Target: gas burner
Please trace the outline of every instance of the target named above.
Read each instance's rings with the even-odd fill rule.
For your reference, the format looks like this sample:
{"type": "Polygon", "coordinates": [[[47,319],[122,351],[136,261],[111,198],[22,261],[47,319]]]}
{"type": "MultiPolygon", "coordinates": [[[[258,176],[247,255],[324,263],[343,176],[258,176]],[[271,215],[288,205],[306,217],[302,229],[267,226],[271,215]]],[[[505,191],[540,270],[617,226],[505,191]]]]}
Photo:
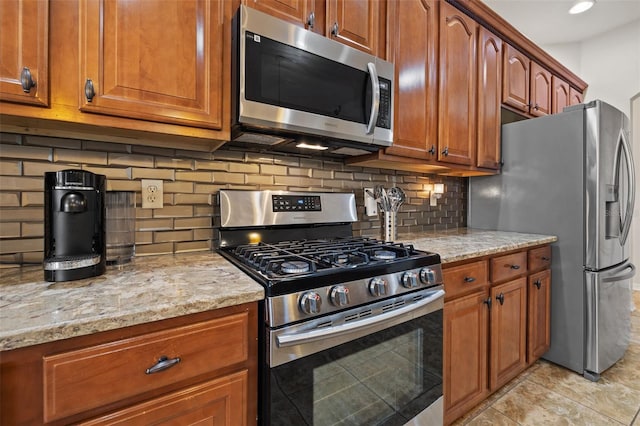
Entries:
{"type": "Polygon", "coordinates": [[[379,260],[392,260],[396,258],[396,253],[392,251],[386,250],[376,250],[373,255],[374,259],[379,260]]]}
{"type": "Polygon", "coordinates": [[[336,263],[339,264],[345,264],[349,263],[349,255],[347,254],[341,253],[343,254],[337,254],[336,257],[336,263]]]}
{"type": "Polygon", "coordinates": [[[281,271],[288,274],[305,273],[310,271],[310,266],[308,262],[300,261],[287,261],[282,263],[281,267],[281,271]]]}

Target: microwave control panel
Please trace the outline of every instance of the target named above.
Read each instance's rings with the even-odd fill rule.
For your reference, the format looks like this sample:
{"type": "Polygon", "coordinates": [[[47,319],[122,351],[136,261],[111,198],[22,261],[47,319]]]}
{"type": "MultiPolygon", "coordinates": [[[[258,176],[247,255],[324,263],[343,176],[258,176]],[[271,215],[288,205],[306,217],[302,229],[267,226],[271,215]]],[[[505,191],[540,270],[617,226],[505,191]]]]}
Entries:
{"type": "Polygon", "coordinates": [[[383,78],[379,78],[380,97],[379,108],[379,112],[377,120],[376,127],[391,129],[391,117],[392,113],[391,108],[391,81],[383,78]]]}

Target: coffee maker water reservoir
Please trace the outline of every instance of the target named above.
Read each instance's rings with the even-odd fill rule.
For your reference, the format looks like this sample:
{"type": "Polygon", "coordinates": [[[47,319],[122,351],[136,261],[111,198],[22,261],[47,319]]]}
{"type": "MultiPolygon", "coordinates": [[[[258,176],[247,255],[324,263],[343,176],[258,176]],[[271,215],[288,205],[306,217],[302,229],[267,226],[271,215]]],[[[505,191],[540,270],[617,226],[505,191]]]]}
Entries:
{"type": "Polygon", "coordinates": [[[101,275],[105,272],[106,264],[105,213],[105,176],[81,170],[66,170],[45,173],[45,234],[44,261],[45,281],[69,281],[101,275]]]}

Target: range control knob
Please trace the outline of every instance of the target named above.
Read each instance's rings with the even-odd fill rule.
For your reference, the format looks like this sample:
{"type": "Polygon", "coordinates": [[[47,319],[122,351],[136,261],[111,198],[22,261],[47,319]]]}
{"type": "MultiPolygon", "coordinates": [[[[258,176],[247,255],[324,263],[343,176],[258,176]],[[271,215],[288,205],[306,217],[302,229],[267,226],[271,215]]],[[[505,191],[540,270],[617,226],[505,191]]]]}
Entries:
{"type": "Polygon", "coordinates": [[[320,295],[316,292],[311,291],[305,293],[300,297],[299,306],[301,311],[306,314],[316,314],[320,313],[321,305],[322,303],[320,295]]]}
{"type": "Polygon", "coordinates": [[[418,286],[419,284],[417,274],[414,272],[405,272],[402,276],[402,285],[407,288],[414,288],[418,286]]]}
{"type": "Polygon", "coordinates": [[[385,279],[377,277],[370,280],[369,285],[369,290],[372,295],[378,297],[387,295],[388,291],[388,283],[385,279]]]}
{"type": "Polygon", "coordinates": [[[342,285],[337,285],[332,288],[330,292],[330,299],[332,303],[336,306],[344,306],[349,304],[349,289],[342,285]]]}
{"type": "Polygon", "coordinates": [[[436,283],[436,275],[434,270],[430,268],[423,268],[420,272],[420,279],[422,283],[426,284],[431,285],[436,283]]]}

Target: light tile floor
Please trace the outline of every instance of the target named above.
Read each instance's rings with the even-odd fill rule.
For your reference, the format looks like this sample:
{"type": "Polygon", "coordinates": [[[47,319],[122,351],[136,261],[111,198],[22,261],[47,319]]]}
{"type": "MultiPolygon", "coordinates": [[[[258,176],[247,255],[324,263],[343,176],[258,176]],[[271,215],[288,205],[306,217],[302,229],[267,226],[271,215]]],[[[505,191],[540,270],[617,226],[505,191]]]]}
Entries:
{"type": "Polygon", "coordinates": [[[457,426],[464,425],[475,426],[480,425],[503,426],[530,425],[608,425],[640,426],[640,291],[633,291],[636,309],[632,314],[632,333],[630,346],[622,360],[601,375],[601,379],[594,383],[571,371],[548,362],[541,360],[506,385],[469,413],[453,424],[457,426]]]}

